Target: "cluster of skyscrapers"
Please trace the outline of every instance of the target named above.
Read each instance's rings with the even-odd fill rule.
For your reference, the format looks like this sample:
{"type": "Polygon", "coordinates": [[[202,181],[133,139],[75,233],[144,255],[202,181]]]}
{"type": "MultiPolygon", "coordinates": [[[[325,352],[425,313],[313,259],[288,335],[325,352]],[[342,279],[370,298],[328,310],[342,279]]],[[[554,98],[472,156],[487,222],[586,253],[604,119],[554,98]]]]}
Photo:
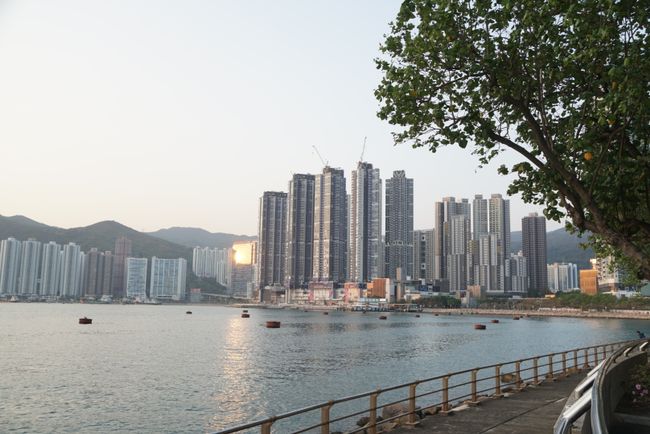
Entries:
{"type": "Polygon", "coordinates": [[[435,291],[457,292],[471,289],[488,295],[543,294],[547,288],[545,219],[534,214],[522,219],[523,251],[516,255],[510,254],[510,202],[497,193],[488,198],[478,195],[472,200],[447,197],[435,204],[435,228],[415,231],[413,227],[413,179],[407,177],[404,171],[397,171],[387,180],[384,196],[379,169],[361,160],[351,174],[350,193],[346,192],[346,178],[342,169],[325,167],[321,174],[295,174],[289,182],[288,192],[266,191],[260,199],[255,288],[261,299],[267,299],[275,293],[291,294],[294,289],[308,289],[337,288],[351,282],[363,285],[376,279],[387,278],[396,283],[417,281],[435,291]]]}
{"type": "Polygon", "coordinates": [[[146,286],[149,281],[149,297],[154,298],[182,299],[185,297],[186,259],[171,259],[151,258],[151,273],[147,281],[148,258],[132,258],[132,248],[130,239],[121,237],[116,240],[114,253],[91,248],[89,252],[83,252],[80,245],[71,242],[63,245],[53,242],[45,243],[32,239],[23,242],[10,237],[0,242],[0,295],[46,298],[80,298],[109,299],[136,298],[145,299],[147,295],[146,286]]]}

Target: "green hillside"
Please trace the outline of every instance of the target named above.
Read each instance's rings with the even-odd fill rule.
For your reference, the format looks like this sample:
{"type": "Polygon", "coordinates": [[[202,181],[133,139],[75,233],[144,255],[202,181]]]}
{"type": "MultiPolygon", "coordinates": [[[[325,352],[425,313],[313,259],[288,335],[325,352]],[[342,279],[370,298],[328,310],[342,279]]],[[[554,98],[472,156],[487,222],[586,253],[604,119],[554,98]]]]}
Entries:
{"type": "Polygon", "coordinates": [[[174,227],[147,233],[149,235],[169,241],[178,244],[189,247],[193,247],[197,246],[215,248],[228,248],[232,246],[233,242],[238,241],[245,241],[254,240],[258,237],[245,235],[238,235],[226,233],[212,233],[203,229],[198,228],[180,227],[174,227]]]}
{"type": "MultiPolygon", "coordinates": [[[[547,263],[562,262],[571,262],[577,264],[579,269],[590,269],[591,265],[589,259],[594,257],[593,249],[583,249],[580,244],[586,242],[586,237],[580,238],[573,234],[568,233],[565,229],[561,228],[547,233],[547,263]]],[[[516,254],[522,247],[522,235],[521,231],[511,232],[511,251],[516,254]]]]}

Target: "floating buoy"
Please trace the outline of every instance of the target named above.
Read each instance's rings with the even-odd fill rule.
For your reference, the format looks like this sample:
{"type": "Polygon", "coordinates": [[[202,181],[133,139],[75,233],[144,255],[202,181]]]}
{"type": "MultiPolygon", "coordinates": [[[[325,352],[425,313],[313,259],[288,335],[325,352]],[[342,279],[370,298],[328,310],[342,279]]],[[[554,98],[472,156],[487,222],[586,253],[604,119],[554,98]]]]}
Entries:
{"type": "Polygon", "coordinates": [[[246,313],[242,313],[241,316],[243,318],[249,318],[250,316],[250,314],[246,313]]]}
{"type": "Polygon", "coordinates": [[[92,319],[85,317],[81,318],[79,318],[79,324],[92,324],[92,319]]]}
{"type": "Polygon", "coordinates": [[[383,315],[382,315],[378,317],[380,318],[378,319],[383,320],[387,320],[387,316],[383,315]]]}
{"type": "Polygon", "coordinates": [[[492,322],[490,323],[496,323],[494,324],[499,323],[499,320],[498,319],[494,319],[490,321],[492,322]]]}
{"type": "Polygon", "coordinates": [[[186,311],[186,314],[192,314],[192,311],[186,311]]]}
{"type": "Polygon", "coordinates": [[[474,324],[474,329],[479,330],[484,330],[486,329],[486,325],[482,324],[474,324]]]}
{"type": "Polygon", "coordinates": [[[279,321],[267,321],[266,324],[266,328],[280,328],[281,324],[281,322],[279,321]]]}

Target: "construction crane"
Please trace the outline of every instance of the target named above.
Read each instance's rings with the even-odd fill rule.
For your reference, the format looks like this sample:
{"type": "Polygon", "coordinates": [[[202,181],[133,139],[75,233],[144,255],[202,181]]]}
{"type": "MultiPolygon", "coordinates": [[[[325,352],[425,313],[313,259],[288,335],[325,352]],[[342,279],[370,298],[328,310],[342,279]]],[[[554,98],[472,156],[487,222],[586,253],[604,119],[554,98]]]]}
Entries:
{"type": "Polygon", "coordinates": [[[364,136],[364,138],[362,150],[360,158],[360,161],[363,162],[363,157],[365,152],[366,146],[367,136],[364,136]]]}
{"type": "Polygon", "coordinates": [[[315,145],[312,145],[312,147],[321,161],[324,166],[328,166],[328,161],[325,161],[323,158],[315,145]]]}

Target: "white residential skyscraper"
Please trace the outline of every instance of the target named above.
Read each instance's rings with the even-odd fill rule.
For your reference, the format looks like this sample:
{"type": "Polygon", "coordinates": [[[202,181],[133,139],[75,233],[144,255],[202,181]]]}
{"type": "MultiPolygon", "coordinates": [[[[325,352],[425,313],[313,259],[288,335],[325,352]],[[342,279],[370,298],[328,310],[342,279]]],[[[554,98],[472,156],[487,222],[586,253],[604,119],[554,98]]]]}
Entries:
{"type": "Polygon", "coordinates": [[[366,282],[376,278],[383,277],[384,265],[383,257],[384,251],[382,236],[382,187],[379,169],[374,169],[372,164],[360,161],[357,165],[357,169],[352,172],[349,229],[348,270],[349,280],[357,282],[366,282]]]}
{"type": "Polygon", "coordinates": [[[409,276],[414,279],[413,270],[414,253],[413,238],[413,211],[414,205],[413,200],[414,194],[413,179],[407,178],[403,170],[393,171],[393,176],[386,180],[386,204],[385,253],[385,276],[395,280],[398,276],[397,270],[401,269],[401,280],[406,280],[409,276]]]}
{"type": "Polygon", "coordinates": [[[0,242],[0,294],[9,294],[13,295],[18,294],[18,284],[21,259],[21,242],[13,238],[9,238],[0,242]]]}
{"type": "Polygon", "coordinates": [[[18,290],[20,294],[27,295],[34,295],[38,294],[38,280],[41,256],[41,242],[29,238],[29,240],[22,242],[21,261],[19,282],[19,286],[18,290]]]}
{"type": "Polygon", "coordinates": [[[80,246],[74,243],[69,243],[63,247],[61,254],[60,271],[59,276],[60,280],[59,288],[61,296],[68,297],[77,297],[81,296],[81,290],[83,273],[84,259],[84,253],[81,251],[80,246]]]}
{"type": "Polygon", "coordinates": [[[510,240],[511,236],[510,227],[510,210],[509,201],[502,198],[501,194],[492,194],[489,200],[489,223],[488,228],[490,234],[496,235],[497,239],[497,257],[498,265],[496,283],[496,291],[506,292],[510,290],[510,281],[506,278],[505,265],[505,261],[510,255],[510,240]]]}
{"type": "Polygon", "coordinates": [[[60,286],[61,258],[61,246],[52,241],[42,246],[42,255],[40,279],[40,295],[45,296],[55,296],[59,295],[60,286]]]}
{"type": "MultiPolygon", "coordinates": [[[[460,215],[465,216],[467,221],[465,224],[469,224],[471,217],[471,208],[468,199],[461,199],[458,203],[454,197],[445,197],[441,202],[435,202],[435,220],[436,230],[435,258],[434,267],[436,279],[449,279],[448,272],[448,258],[451,247],[451,221],[453,216],[460,215]]],[[[451,291],[455,289],[450,286],[451,291]]]]}
{"type": "Polygon", "coordinates": [[[313,259],[313,281],[344,283],[346,278],[347,230],[347,205],[346,182],[343,170],[326,166],[321,174],[315,176],[314,224],[313,259]]]}
{"type": "Polygon", "coordinates": [[[450,292],[455,292],[465,290],[468,283],[467,274],[469,257],[468,253],[471,237],[471,223],[469,217],[465,214],[458,214],[451,217],[449,224],[449,248],[447,256],[447,271],[448,275],[450,292]]]}
{"type": "Polygon", "coordinates": [[[143,301],[146,297],[147,266],[148,262],[147,258],[140,258],[128,257],[126,260],[126,297],[135,298],[139,298],[143,301]]]}
{"type": "Polygon", "coordinates": [[[170,299],[178,301],[185,299],[186,285],[186,276],[187,262],[184,258],[172,259],[162,259],[154,256],[151,262],[151,268],[150,289],[149,293],[151,298],[160,299],[170,299]]]}
{"type": "Polygon", "coordinates": [[[553,293],[560,292],[571,291],[579,288],[578,273],[577,265],[572,263],[555,263],[547,265],[548,281],[548,290],[553,293]]]}

